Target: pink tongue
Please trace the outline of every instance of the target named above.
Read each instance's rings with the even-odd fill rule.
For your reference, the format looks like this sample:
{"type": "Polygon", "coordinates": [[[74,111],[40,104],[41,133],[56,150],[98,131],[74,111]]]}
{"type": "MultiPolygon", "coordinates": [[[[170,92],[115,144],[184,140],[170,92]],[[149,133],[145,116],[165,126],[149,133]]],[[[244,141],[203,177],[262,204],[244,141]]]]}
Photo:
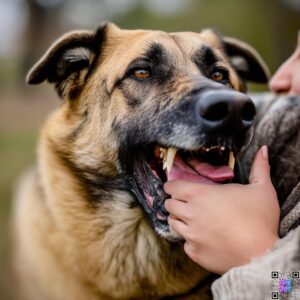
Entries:
{"type": "Polygon", "coordinates": [[[200,162],[196,159],[192,159],[188,161],[189,165],[184,162],[177,154],[174,160],[173,166],[170,172],[167,172],[167,177],[168,181],[170,180],[179,179],[198,182],[203,183],[209,183],[214,184],[218,182],[222,182],[226,180],[232,179],[234,177],[234,173],[232,169],[227,166],[213,166],[209,164],[204,162],[200,162]]]}

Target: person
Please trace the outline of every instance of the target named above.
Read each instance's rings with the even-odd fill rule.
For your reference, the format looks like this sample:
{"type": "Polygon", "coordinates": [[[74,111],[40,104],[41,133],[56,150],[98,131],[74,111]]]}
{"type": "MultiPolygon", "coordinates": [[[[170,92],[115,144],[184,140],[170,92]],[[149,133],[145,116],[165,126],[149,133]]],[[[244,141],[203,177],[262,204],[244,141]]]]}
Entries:
{"type": "MultiPolygon", "coordinates": [[[[212,284],[212,291],[214,299],[231,300],[240,299],[280,299],[271,297],[272,279],[270,275],[272,271],[287,272],[296,272],[299,276],[300,264],[300,192],[299,173],[297,179],[299,184],[293,190],[293,204],[279,206],[277,194],[270,177],[270,167],[268,157],[268,147],[264,144],[256,154],[251,169],[249,177],[249,184],[244,185],[240,184],[210,185],[180,180],[166,181],[164,189],[172,197],[166,201],[165,206],[169,214],[168,220],[169,224],[184,240],[184,250],[191,259],[206,269],[217,274],[222,275],[212,284]],[[289,208],[288,218],[283,219],[280,215],[284,206],[289,208]]],[[[300,95],[300,30],[295,52],[284,62],[271,79],[269,85],[271,91],[275,94],[290,97],[300,95]]],[[[295,278],[293,285],[294,299],[300,299],[300,279],[295,278]]],[[[296,96],[299,105],[300,98],[296,96]]]]}

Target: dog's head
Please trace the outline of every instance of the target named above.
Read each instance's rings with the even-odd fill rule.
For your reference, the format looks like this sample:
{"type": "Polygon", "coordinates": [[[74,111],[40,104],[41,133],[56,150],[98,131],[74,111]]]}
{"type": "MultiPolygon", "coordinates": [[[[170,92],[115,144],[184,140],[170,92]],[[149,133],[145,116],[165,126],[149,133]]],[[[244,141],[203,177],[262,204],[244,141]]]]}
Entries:
{"type": "Polygon", "coordinates": [[[122,30],[110,23],[102,26],[95,32],[83,31],[72,32],[59,39],[46,53],[30,72],[27,79],[30,84],[37,84],[46,80],[55,84],[58,93],[64,100],[54,123],[55,131],[51,139],[81,176],[89,181],[88,194],[97,199],[97,189],[115,189],[122,188],[121,180],[125,184],[125,188],[132,193],[143,208],[156,232],[170,241],[176,239],[176,234],[171,232],[168,226],[164,202],[167,196],[162,188],[165,180],[179,178],[201,182],[218,183],[229,181],[233,176],[233,172],[227,165],[250,141],[255,113],[255,108],[250,98],[243,93],[246,87],[246,81],[266,83],[268,75],[267,68],[255,50],[248,45],[236,39],[223,37],[210,30],[205,30],[200,33],[187,32],[169,33],[158,31],[130,30],[122,30]],[[114,180],[119,180],[119,184],[113,185],[114,180]],[[60,121],[65,124],[60,128],[60,121]]]}

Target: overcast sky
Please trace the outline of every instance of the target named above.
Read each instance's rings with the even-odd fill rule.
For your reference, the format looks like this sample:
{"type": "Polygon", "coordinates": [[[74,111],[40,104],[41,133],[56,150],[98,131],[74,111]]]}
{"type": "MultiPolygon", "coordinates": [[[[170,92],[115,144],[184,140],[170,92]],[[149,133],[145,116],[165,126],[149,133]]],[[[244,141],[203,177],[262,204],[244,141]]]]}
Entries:
{"type": "Polygon", "coordinates": [[[22,0],[0,0],[0,55],[6,54],[16,50],[15,42],[24,26],[27,15],[26,7],[22,0]]]}

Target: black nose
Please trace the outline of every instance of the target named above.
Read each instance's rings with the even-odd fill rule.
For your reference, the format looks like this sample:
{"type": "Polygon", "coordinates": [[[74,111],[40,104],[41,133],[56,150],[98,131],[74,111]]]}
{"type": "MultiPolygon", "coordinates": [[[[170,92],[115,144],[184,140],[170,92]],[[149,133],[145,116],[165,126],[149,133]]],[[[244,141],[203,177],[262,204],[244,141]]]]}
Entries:
{"type": "Polygon", "coordinates": [[[196,111],[208,129],[215,130],[222,129],[226,127],[240,132],[245,131],[250,128],[253,124],[256,113],[256,110],[253,102],[248,96],[239,92],[228,90],[222,91],[208,91],[203,94],[198,101],[196,111]]]}

